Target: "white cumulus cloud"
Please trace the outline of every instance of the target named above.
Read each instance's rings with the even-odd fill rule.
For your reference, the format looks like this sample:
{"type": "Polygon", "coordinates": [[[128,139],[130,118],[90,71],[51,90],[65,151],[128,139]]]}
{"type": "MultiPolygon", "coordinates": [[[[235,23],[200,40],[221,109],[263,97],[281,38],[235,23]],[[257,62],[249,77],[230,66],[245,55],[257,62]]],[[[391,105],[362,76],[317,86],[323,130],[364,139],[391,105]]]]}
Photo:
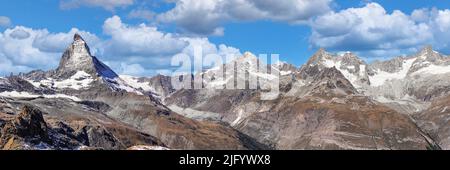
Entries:
{"type": "Polygon", "coordinates": [[[163,72],[168,73],[172,69],[177,68],[170,65],[172,56],[179,53],[184,53],[192,57],[194,53],[193,51],[194,47],[201,47],[203,51],[203,56],[210,54],[218,54],[221,56],[240,54],[239,49],[221,44],[217,45],[211,42],[205,37],[189,37],[163,32],[154,27],[143,24],[135,25],[130,25],[123,22],[120,17],[114,16],[105,20],[103,27],[104,33],[110,36],[110,39],[104,40],[100,51],[102,51],[101,56],[105,56],[106,61],[121,74],[142,75],[149,75],[163,72]]]}
{"type": "Polygon", "coordinates": [[[285,0],[281,1],[265,0],[211,0],[207,1],[191,0],[177,0],[174,8],[157,16],[157,20],[167,23],[175,23],[185,31],[189,33],[204,35],[223,35],[224,29],[221,25],[227,22],[265,20],[280,21],[292,23],[298,23],[307,21],[316,16],[324,13],[330,10],[330,6],[331,0],[285,0]]]}
{"type": "Polygon", "coordinates": [[[416,51],[426,45],[430,44],[439,50],[450,51],[448,47],[450,35],[447,30],[450,28],[450,10],[424,9],[417,9],[410,14],[406,14],[398,10],[388,13],[382,6],[377,3],[369,3],[364,6],[359,8],[350,8],[335,12],[330,12],[318,17],[311,22],[312,34],[310,38],[310,42],[313,47],[323,47],[335,51],[355,51],[367,57],[391,57],[395,55],[406,54],[416,51]]]}
{"type": "Polygon", "coordinates": [[[185,41],[180,40],[169,33],[164,33],[160,31],[155,27],[148,26],[144,24],[133,26],[123,23],[120,17],[114,16],[105,20],[103,27],[103,31],[112,38],[105,43],[105,55],[112,56],[118,56],[118,57],[126,55],[126,56],[139,55],[154,56],[162,54],[167,55],[173,54],[182,49],[187,45],[185,41]]]}

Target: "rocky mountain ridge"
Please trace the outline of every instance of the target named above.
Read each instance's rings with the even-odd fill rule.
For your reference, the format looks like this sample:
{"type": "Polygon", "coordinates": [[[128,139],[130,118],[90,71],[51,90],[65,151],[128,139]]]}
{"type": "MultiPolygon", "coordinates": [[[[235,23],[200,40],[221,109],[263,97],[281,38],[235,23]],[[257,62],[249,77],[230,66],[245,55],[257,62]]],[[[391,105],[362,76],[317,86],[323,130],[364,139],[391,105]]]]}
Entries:
{"type": "Polygon", "coordinates": [[[351,52],[332,54],[320,48],[301,68],[282,62],[270,64],[262,62],[254,55],[248,52],[228,63],[195,74],[204,78],[201,89],[175,89],[171,83],[172,77],[161,75],[150,78],[119,75],[91,54],[88,46],[81,36],[75,34],[73,42],[64,53],[58,69],[49,71],[33,71],[29,73],[0,79],[0,147],[7,149],[195,149],[449,149],[448,121],[447,102],[450,89],[450,59],[428,47],[414,55],[398,57],[384,61],[367,63],[351,52]],[[279,93],[270,100],[262,100],[265,83],[272,87],[279,88],[279,93]],[[259,80],[255,87],[249,83],[249,79],[259,80]],[[276,86],[269,85],[275,82],[281,82],[276,86]],[[230,85],[236,88],[224,88],[230,85]]]}
{"type": "MultiPolygon", "coordinates": [[[[263,143],[279,149],[304,149],[308,148],[321,149],[329,148],[340,149],[405,149],[448,148],[448,145],[437,144],[448,139],[436,139],[429,130],[422,131],[422,125],[430,120],[414,119],[415,115],[422,113],[428,109],[430,104],[448,95],[450,84],[447,70],[450,69],[449,58],[435,51],[431,47],[426,47],[417,54],[369,64],[350,52],[338,55],[329,53],[322,49],[313,55],[308,62],[298,69],[290,70],[288,74],[280,74],[281,96],[273,101],[262,101],[258,98],[261,91],[248,89],[240,90],[183,89],[176,91],[163,100],[171,108],[176,109],[184,115],[196,119],[211,119],[215,121],[223,121],[263,143]],[[378,129],[379,133],[373,133],[368,130],[378,126],[394,128],[390,130],[384,128],[378,129]],[[363,136],[370,136],[381,141],[375,142],[371,139],[363,136]],[[309,125],[312,121],[322,122],[322,124],[309,125]],[[313,134],[320,134],[317,139],[311,138],[313,134]],[[367,142],[377,143],[371,147],[367,142]],[[306,115],[314,116],[323,115],[319,117],[306,117],[306,115]],[[367,130],[352,131],[361,128],[367,130]],[[358,118],[349,120],[352,116],[358,118]],[[376,120],[381,122],[370,122],[376,120]],[[291,138],[298,135],[296,139],[291,138]],[[306,143],[300,141],[311,141],[306,143]]],[[[200,74],[210,74],[220,69],[207,70],[200,74]]],[[[432,129],[441,129],[439,126],[432,129]]]]}
{"type": "MultiPolygon", "coordinates": [[[[60,65],[56,70],[46,71],[33,71],[29,73],[0,79],[0,121],[6,123],[0,127],[4,130],[1,148],[8,149],[79,149],[93,148],[113,150],[132,148],[206,149],[263,149],[268,147],[257,142],[248,136],[228,126],[222,124],[192,120],[179,115],[162,104],[160,99],[152,93],[148,93],[142,88],[134,88],[132,83],[126,82],[113,71],[90,53],[88,44],[76,33],[73,42],[62,55],[60,65]],[[47,125],[47,128],[19,124],[13,119],[20,119],[29,113],[40,115],[36,121],[42,125],[47,125]],[[24,136],[22,132],[15,132],[19,128],[26,132],[33,132],[37,130],[47,130],[48,137],[42,137],[35,141],[29,136],[24,136]]],[[[156,84],[165,82],[163,79],[155,80],[156,84]]]]}

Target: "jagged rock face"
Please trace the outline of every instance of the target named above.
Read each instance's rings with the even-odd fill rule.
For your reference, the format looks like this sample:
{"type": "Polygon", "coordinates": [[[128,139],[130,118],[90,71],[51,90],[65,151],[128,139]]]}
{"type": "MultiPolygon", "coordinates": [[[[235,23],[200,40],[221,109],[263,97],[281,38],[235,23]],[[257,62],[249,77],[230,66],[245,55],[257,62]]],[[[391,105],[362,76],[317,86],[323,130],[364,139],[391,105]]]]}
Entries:
{"type": "Polygon", "coordinates": [[[433,64],[438,65],[445,64],[446,59],[448,61],[444,56],[437,52],[432,49],[431,46],[428,46],[423,49],[417,54],[413,57],[417,58],[410,70],[409,72],[412,73],[424,67],[430,66],[429,65],[429,64],[433,64]]]}
{"type": "Polygon", "coordinates": [[[14,125],[19,128],[17,128],[17,132],[20,136],[25,137],[38,137],[44,140],[44,141],[48,140],[47,127],[46,122],[45,122],[41,111],[37,109],[33,108],[29,106],[24,106],[21,112],[18,116],[14,122],[14,125]]]}
{"type": "Polygon", "coordinates": [[[278,68],[281,73],[279,73],[283,76],[284,75],[288,75],[293,73],[299,70],[298,69],[296,66],[295,66],[291,64],[285,62],[281,62],[277,64],[273,64],[274,69],[275,68],[278,68]]]}
{"type": "MultiPolygon", "coordinates": [[[[234,127],[270,146],[280,149],[427,149],[429,145],[426,139],[418,130],[413,122],[406,116],[384,106],[371,102],[365,97],[358,97],[336,98],[329,99],[322,97],[305,97],[301,99],[291,98],[281,99],[277,101],[261,103],[259,107],[255,108],[258,112],[248,114],[239,121],[234,127]]],[[[246,107],[242,111],[248,111],[246,107]]]]}
{"type": "Polygon", "coordinates": [[[17,117],[13,120],[7,123],[3,128],[1,134],[0,142],[1,146],[6,146],[6,148],[13,146],[13,141],[19,139],[19,138],[28,140],[28,141],[33,143],[46,142],[46,143],[51,142],[48,133],[47,125],[42,115],[41,111],[36,109],[29,106],[25,106],[17,117]]]}
{"type": "Polygon", "coordinates": [[[161,94],[162,94],[163,97],[167,96],[174,92],[175,90],[172,85],[171,81],[171,77],[162,75],[158,75],[156,76],[151,78],[150,81],[150,86],[155,88],[156,93],[161,94]]]}
{"type": "MultiPolygon", "coordinates": [[[[109,105],[114,106],[112,110],[106,113],[109,116],[126,123],[146,133],[154,136],[158,138],[170,148],[177,149],[262,149],[266,148],[264,145],[260,144],[249,137],[227,126],[221,124],[204,122],[192,120],[177,114],[160,104],[154,103],[150,103],[149,99],[143,96],[139,96],[132,94],[126,94],[116,98],[109,97],[108,101],[105,100],[109,105]]],[[[97,96],[100,98],[104,98],[104,96],[97,96]]]]}
{"type": "Polygon", "coordinates": [[[434,101],[425,111],[418,113],[413,115],[416,120],[418,125],[422,128],[424,132],[428,133],[432,139],[436,141],[442,149],[449,150],[450,148],[450,96],[446,96],[434,101]]]}
{"type": "Polygon", "coordinates": [[[163,99],[175,91],[174,87],[172,85],[171,81],[171,77],[162,75],[158,75],[150,78],[144,77],[137,77],[124,75],[120,75],[121,80],[122,79],[134,88],[139,89],[145,93],[153,95],[159,99],[163,99]]]}
{"type": "MultiPolygon", "coordinates": [[[[399,72],[403,67],[404,65],[404,61],[407,59],[403,57],[396,57],[396,58],[386,61],[376,61],[370,65],[370,68],[373,70],[379,70],[391,73],[399,72]]],[[[375,73],[373,72],[369,75],[373,76],[375,73]]]]}
{"type": "Polygon", "coordinates": [[[0,85],[0,91],[12,91],[10,90],[22,91],[35,92],[37,91],[34,86],[27,81],[17,76],[13,76],[5,79],[4,80],[0,85]]]}
{"type": "Polygon", "coordinates": [[[314,74],[318,74],[322,69],[331,68],[335,67],[347,80],[351,82],[354,87],[358,89],[367,85],[370,84],[368,74],[369,70],[367,68],[367,64],[352,53],[348,52],[342,55],[333,55],[327,52],[323,48],[314,54],[306,64],[301,67],[300,71],[297,76],[303,77],[314,76],[314,74]],[[317,72],[311,72],[311,67],[317,67],[317,72]]]}
{"type": "MultiPolygon", "coordinates": [[[[334,67],[332,68],[324,68],[326,69],[320,71],[319,74],[316,74],[312,77],[306,79],[311,79],[309,84],[310,84],[307,95],[328,95],[326,96],[341,95],[345,96],[348,95],[357,94],[358,92],[357,91],[349,81],[334,67]]],[[[312,69],[315,70],[317,69],[312,69]]]]}
{"type": "Polygon", "coordinates": [[[35,70],[36,71],[32,71],[24,75],[25,78],[31,80],[38,81],[48,78],[46,77],[51,77],[54,72],[53,70],[49,71],[35,70]]]}
{"type": "Polygon", "coordinates": [[[0,119],[3,124],[1,127],[0,140],[0,148],[5,149],[89,149],[106,149],[110,150],[123,149],[137,145],[162,146],[166,146],[154,137],[120,124],[121,123],[111,124],[101,124],[95,123],[91,120],[74,116],[63,116],[59,117],[49,116],[44,119],[42,111],[36,107],[32,106],[24,106],[21,112],[17,116],[6,115],[0,112],[0,119]]]}
{"type": "Polygon", "coordinates": [[[370,86],[366,86],[363,90],[366,95],[372,96],[378,101],[391,106],[395,109],[405,113],[410,113],[420,112],[427,108],[430,103],[436,98],[442,97],[449,94],[450,80],[447,78],[450,73],[450,62],[449,58],[435,51],[433,51],[431,47],[426,47],[415,55],[404,57],[398,57],[387,61],[374,63],[370,65],[370,70],[374,73],[368,76],[371,82],[370,86]]]}
{"type": "Polygon", "coordinates": [[[59,66],[56,70],[54,77],[61,79],[66,79],[72,76],[79,71],[84,71],[94,77],[100,76],[113,79],[119,76],[107,66],[100,61],[94,56],[91,55],[90,50],[87,44],[79,34],[75,34],[74,41],[64,53],[60,62],[59,66]]]}
{"type": "MultiPolygon", "coordinates": [[[[450,79],[444,78],[448,64],[446,58],[434,51],[426,49],[414,56],[406,57],[400,57],[387,61],[368,64],[350,52],[342,55],[333,55],[321,49],[304,65],[297,71],[290,72],[291,77],[285,87],[280,98],[271,102],[258,100],[258,92],[247,90],[177,90],[165,100],[169,107],[178,110],[186,116],[201,119],[208,119],[199,115],[208,117],[215,121],[225,121],[235,128],[265,144],[281,149],[423,149],[438,148],[435,141],[416,127],[415,122],[410,120],[408,115],[402,114],[416,112],[426,108],[428,103],[422,101],[429,101],[441,96],[446,96],[450,86],[450,79]],[[416,64],[425,63],[426,67],[414,70],[416,64]],[[435,66],[443,67],[439,71],[433,70],[435,66]],[[290,122],[304,117],[303,121],[290,122]]],[[[208,77],[212,77],[219,69],[211,69],[202,73],[208,77]]],[[[243,65],[243,69],[252,69],[243,65]]]]}
{"type": "Polygon", "coordinates": [[[310,66],[315,65],[322,65],[328,60],[332,60],[333,56],[327,52],[326,53],[325,49],[321,48],[311,57],[310,58],[306,64],[306,65],[310,66]]]}

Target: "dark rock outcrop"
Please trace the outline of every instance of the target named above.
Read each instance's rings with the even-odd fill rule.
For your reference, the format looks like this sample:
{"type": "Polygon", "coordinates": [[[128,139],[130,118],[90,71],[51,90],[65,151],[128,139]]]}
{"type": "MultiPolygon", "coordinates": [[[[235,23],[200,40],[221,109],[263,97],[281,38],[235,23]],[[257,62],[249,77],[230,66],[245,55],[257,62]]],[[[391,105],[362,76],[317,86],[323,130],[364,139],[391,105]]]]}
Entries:
{"type": "Polygon", "coordinates": [[[0,141],[1,146],[6,145],[10,142],[10,144],[6,149],[12,145],[13,140],[23,140],[32,143],[37,144],[41,142],[51,143],[51,141],[48,132],[48,128],[46,122],[45,122],[41,111],[30,106],[24,106],[18,116],[12,121],[6,123],[2,130],[0,141]]]}

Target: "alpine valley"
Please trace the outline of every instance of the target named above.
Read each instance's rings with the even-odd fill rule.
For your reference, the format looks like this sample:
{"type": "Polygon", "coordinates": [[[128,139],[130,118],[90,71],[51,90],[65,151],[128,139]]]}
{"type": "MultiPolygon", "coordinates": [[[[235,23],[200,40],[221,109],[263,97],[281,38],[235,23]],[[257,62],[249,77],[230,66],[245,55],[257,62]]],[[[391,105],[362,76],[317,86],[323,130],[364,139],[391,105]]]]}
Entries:
{"type": "Polygon", "coordinates": [[[63,54],[58,69],[47,71],[38,70],[27,73],[0,78],[0,148],[10,150],[84,150],[97,149],[116,150],[217,149],[246,150],[274,149],[285,150],[309,149],[404,150],[450,149],[450,58],[435,51],[430,47],[426,47],[416,54],[405,57],[396,57],[389,60],[368,63],[349,52],[339,55],[331,54],[320,48],[300,69],[288,63],[277,63],[266,66],[272,70],[271,74],[258,73],[258,57],[248,52],[232,61],[235,69],[226,70],[228,63],[222,67],[207,69],[195,74],[205,78],[202,89],[175,89],[171,83],[172,77],[161,75],[153,77],[136,77],[117,74],[96,57],[91,55],[89,47],[82,37],[76,34],[73,42],[63,54]],[[234,74],[242,70],[262,81],[271,82],[274,73],[279,74],[280,94],[273,100],[261,100],[263,89],[227,89],[215,88],[239,81],[245,81],[246,75],[234,74]],[[218,75],[225,75],[225,80],[215,79],[218,75]]]}

